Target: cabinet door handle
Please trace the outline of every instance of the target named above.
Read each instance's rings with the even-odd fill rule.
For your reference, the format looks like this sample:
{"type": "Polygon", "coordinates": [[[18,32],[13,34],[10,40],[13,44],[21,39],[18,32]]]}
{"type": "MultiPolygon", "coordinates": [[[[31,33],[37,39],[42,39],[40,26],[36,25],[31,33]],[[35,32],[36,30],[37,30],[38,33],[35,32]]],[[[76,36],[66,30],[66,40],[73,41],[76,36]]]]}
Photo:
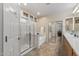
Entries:
{"type": "Polygon", "coordinates": [[[5,42],[7,42],[7,36],[5,36],[5,42]]]}

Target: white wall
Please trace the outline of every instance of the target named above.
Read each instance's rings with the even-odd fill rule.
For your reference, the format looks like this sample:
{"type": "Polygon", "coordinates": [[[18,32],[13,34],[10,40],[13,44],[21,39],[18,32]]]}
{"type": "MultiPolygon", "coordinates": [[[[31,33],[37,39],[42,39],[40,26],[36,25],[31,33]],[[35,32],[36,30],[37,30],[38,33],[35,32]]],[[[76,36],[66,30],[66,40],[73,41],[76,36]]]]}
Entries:
{"type": "Polygon", "coordinates": [[[38,42],[40,43],[37,45],[40,45],[44,43],[47,39],[47,33],[49,20],[48,21],[47,17],[41,17],[43,18],[39,18],[38,25],[38,30],[40,34],[38,42]]]}
{"type": "Polygon", "coordinates": [[[39,38],[39,43],[40,45],[46,41],[47,39],[48,41],[48,25],[50,22],[61,21],[62,21],[67,17],[71,16],[71,14],[59,14],[57,15],[56,15],[52,16],[54,15],[43,17],[39,18],[38,25],[39,31],[42,35],[46,37],[45,39],[41,39],[41,41],[39,38]],[[45,31],[43,31],[45,32],[41,31],[41,27],[45,27],[45,31]]]}
{"type": "Polygon", "coordinates": [[[3,14],[2,9],[2,4],[0,2],[0,56],[1,56],[3,51],[2,48],[2,12],[3,14]]]}

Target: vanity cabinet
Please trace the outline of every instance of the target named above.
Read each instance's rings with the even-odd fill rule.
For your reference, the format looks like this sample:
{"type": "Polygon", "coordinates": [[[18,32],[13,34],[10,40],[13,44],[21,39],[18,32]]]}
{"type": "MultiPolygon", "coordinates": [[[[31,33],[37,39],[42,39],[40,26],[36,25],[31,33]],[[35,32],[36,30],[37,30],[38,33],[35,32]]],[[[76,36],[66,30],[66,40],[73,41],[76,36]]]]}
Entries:
{"type": "Polygon", "coordinates": [[[63,55],[66,56],[77,56],[75,52],[71,46],[70,45],[66,38],[63,36],[63,55]]]}
{"type": "Polygon", "coordinates": [[[73,56],[77,56],[77,55],[73,49],[73,56]]]}
{"type": "Polygon", "coordinates": [[[64,53],[65,56],[72,56],[72,49],[65,37],[62,38],[64,38],[63,41],[64,53]]]}
{"type": "MultiPolygon", "coordinates": [[[[64,26],[63,26],[65,30],[64,31],[72,35],[73,34],[75,37],[79,37],[79,17],[69,17],[69,18],[65,19],[65,23],[64,23],[64,26]]],[[[71,42],[71,41],[73,41],[73,40],[70,40],[70,39],[72,39],[72,38],[66,38],[65,35],[63,35],[63,54],[64,56],[77,56],[77,54],[75,53],[75,50],[73,48],[70,43],[72,43],[73,44],[73,42],[71,42]],[[69,41],[68,41],[69,40],[69,41]],[[70,42],[69,41],[70,41],[70,42]]],[[[74,42],[76,42],[76,40],[74,40],[74,42]]],[[[76,43],[74,43],[76,45],[76,43]]],[[[65,34],[65,33],[64,33],[65,34]]]]}

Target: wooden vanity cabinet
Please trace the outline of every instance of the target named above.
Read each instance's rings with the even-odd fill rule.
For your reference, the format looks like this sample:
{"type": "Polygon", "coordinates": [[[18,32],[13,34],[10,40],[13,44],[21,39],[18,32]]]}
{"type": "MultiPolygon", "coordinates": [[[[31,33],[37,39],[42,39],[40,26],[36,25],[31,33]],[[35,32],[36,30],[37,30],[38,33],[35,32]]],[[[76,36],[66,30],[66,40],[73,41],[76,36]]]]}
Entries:
{"type": "Polygon", "coordinates": [[[74,51],[65,37],[63,35],[63,55],[66,56],[77,56],[75,52],[74,51]]]}
{"type": "Polygon", "coordinates": [[[77,56],[77,55],[73,49],[73,56],[77,56]]]}

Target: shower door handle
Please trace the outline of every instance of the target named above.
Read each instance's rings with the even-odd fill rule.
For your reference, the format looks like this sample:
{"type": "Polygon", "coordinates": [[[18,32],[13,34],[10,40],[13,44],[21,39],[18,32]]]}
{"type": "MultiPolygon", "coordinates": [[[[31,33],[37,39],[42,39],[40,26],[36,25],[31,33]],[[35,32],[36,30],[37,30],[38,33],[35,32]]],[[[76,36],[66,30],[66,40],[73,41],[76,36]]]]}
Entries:
{"type": "Polygon", "coordinates": [[[31,33],[29,33],[29,38],[31,42],[31,33]]]}
{"type": "Polygon", "coordinates": [[[7,36],[5,36],[5,42],[7,42],[7,36]]]}
{"type": "Polygon", "coordinates": [[[31,32],[29,32],[29,45],[31,48],[31,32]]]}

